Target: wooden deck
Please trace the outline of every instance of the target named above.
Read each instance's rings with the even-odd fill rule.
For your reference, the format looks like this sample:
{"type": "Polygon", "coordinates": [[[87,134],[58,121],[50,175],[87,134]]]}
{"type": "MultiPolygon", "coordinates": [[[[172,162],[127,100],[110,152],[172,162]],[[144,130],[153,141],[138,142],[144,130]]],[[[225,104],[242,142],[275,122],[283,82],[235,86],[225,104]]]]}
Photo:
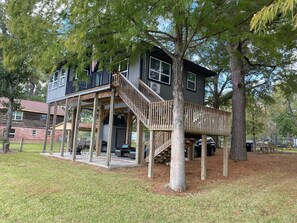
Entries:
{"type": "MultiPolygon", "coordinates": [[[[149,130],[164,131],[173,131],[173,100],[161,100],[155,96],[153,101],[149,100],[144,94],[128,81],[123,75],[118,74],[114,76],[114,84],[118,89],[120,97],[149,130]]],[[[231,113],[214,109],[191,103],[185,102],[185,109],[184,118],[185,132],[192,133],[213,135],[230,136],[231,117],[231,113]]],[[[150,98],[153,98],[152,94],[150,94],[150,98]]],[[[141,88],[144,88],[143,83],[141,88]]]]}

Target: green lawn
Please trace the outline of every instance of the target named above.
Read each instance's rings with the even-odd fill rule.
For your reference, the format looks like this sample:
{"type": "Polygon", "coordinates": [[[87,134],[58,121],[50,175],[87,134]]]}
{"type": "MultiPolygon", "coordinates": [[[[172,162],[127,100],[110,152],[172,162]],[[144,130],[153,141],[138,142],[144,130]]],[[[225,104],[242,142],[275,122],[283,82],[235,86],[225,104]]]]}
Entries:
{"type": "MultiPolygon", "coordinates": [[[[43,149],[43,144],[41,143],[30,143],[24,142],[23,145],[23,152],[36,153],[41,153],[43,149]]],[[[18,151],[20,148],[20,142],[10,142],[10,149],[12,149],[14,151],[18,151]]],[[[60,143],[55,142],[54,144],[53,151],[55,152],[59,152],[60,143]]],[[[46,149],[48,153],[50,150],[50,143],[48,143],[46,149]]],[[[2,146],[2,143],[1,144],[2,146]]],[[[66,149],[66,146],[65,147],[66,149]]]]}
{"type": "Polygon", "coordinates": [[[293,178],[282,181],[282,172],[263,175],[257,174],[251,177],[246,177],[232,183],[225,183],[217,185],[210,185],[198,194],[190,194],[183,196],[169,196],[157,194],[151,192],[150,180],[144,181],[123,173],[123,171],[117,170],[108,171],[83,164],[74,163],[46,157],[34,152],[40,152],[40,147],[27,144],[23,153],[0,154],[0,167],[1,171],[0,180],[0,222],[68,222],[177,222],[297,222],[297,179],[293,178]],[[268,186],[272,181],[274,186],[268,186]]]}

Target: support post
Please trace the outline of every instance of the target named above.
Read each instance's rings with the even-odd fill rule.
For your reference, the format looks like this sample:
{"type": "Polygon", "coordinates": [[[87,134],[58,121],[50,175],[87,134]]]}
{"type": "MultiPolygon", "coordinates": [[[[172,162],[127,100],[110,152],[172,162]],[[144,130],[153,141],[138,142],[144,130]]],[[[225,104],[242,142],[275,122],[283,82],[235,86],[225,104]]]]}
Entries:
{"type": "Polygon", "coordinates": [[[207,143],[206,136],[204,133],[202,136],[201,156],[201,180],[205,180],[207,176],[206,169],[206,163],[207,147],[207,143]]]}
{"type": "Polygon", "coordinates": [[[102,138],[101,133],[102,129],[102,125],[101,121],[102,119],[104,106],[102,105],[99,106],[98,117],[97,129],[96,140],[96,155],[97,157],[101,155],[102,145],[102,138]]]}
{"type": "Polygon", "coordinates": [[[81,107],[81,95],[79,95],[78,100],[76,113],[75,122],[74,133],[73,137],[73,141],[72,146],[73,144],[72,151],[72,159],[74,162],[76,158],[77,144],[79,128],[80,117],[81,107]]]}
{"type": "Polygon", "coordinates": [[[225,176],[225,178],[228,174],[228,147],[227,143],[228,141],[228,137],[226,136],[224,136],[224,140],[223,155],[223,176],[225,176]]]}
{"type": "MultiPolygon", "coordinates": [[[[67,128],[66,130],[67,125],[68,115],[68,98],[66,98],[65,107],[64,121],[63,125],[62,140],[60,150],[60,154],[62,158],[64,155],[64,150],[66,138],[66,134],[67,128]]],[[[68,145],[68,142],[67,143],[68,145]]]]}
{"type": "Polygon", "coordinates": [[[114,111],[114,103],[115,91],[116,90],[112,89],[110,103],[109,123],[108,140],[107,145],[106,160],[106,164],[110,169],[111,161],[111,155],[112,137],[113,129],[114,111]]]}
{"type": "Polygon", "coordinates": [[[74,108],[72,114],[71,128],[70,135],[69,147],[69,151],[72,151],[73,149],[73,144],[74,134],[75,124],[75,120],[77,112],[77,108],[74,108]]]}
{"type": "Polygon", "coordinates": [[[187,149],[187,157],[189,161],[192,160],[193,160],[193,158],[192,153],[193,155],[192,148],[193,150],[192,146],[189,146],[187,149]]]}
{"type": "Polygon", "coordinates": [[[94,99],[93,106],[93,115],[91,131],[91,135],[89,153],[89,162],[92,162],[93,156],[93,150],[95,143],[95,138],[96,126],[97,114],[97,110],[98,102],[97,93],[94,99]]]}
{"type": "Polygon", "coordinates": [[[71,130],[68,130],[67,133],[67,145],[66,146],[68,152],[70,149],[70,143],[71,141],[70,136],[71,130]]]}
{"type": "Polygon", "coordinates": [[[194,160],[195,156],[195,149],[196,141],[192,146],[192,157],[194,160]]]}
{"type": "Polygon", "coordinates": [[[130,110],[127,115],[127,119],[126,134],[125,143],[128,144],[132,143],[131,142],[131,138],[132,126],[132,116],[133,114],[130,110]]]}
{"type": "Polygon", "coordinates": [[[55,102],[54,105],[54,114],[52,128],[51,136],[50,147],[50,154],[53,154],[54,141],[55,135],[55,130],[57,115],[57,102],[55,102]]]}
{"type": "Polygon", "coordinates": [[[137,118],[137,130],[136,147],[136,156],[135,158],[136,164],[143,164],[144,162],[144,157],[143,140],[143,123],[139,120],[141,119],[137,118]]]}
{"type": "Polygon", "coordinates": [[[152,178],[153,176],[154,159],[155,150],[154,145],[154,131],[150,130],[150,143],[149,158],[148,173],[148,178],[152,178]]]}
{"type": "Polygon", "coordinates": [[[20,144],[20,148],[19,151],[22,152],[23,152],[23,146],[24,138],[22,136],[20,144]]]}
{"type": "Polygon", "coordinates": [[[46,149],[48,134],[50,119],[50,115],[51,105],[49,102],[48,106],[47,117],[46,124],[45,133],[45,137],[43,147],[43,153],[47,152],[46,151],[46,149]]]}

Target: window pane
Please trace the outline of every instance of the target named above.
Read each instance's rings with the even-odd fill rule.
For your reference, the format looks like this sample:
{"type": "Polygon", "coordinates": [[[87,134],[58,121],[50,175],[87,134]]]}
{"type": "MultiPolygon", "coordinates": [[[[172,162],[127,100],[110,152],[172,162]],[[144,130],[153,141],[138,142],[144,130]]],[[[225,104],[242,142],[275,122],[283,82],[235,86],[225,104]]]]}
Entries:
{"type": "Polygon", "coordinates": [[[58,72],[57,70],[54,74],[53,79],[55,81],[59,80],[58,79],[58,72]]]}
{"type": "Polygon", "coordinates": [[[161,75],[161,81],[165,83],[168,83],[169,85],[169,76],[163,75],[161,75]]]}
{"type": "Polygon", "coordinates": [[[151,58],[151,60],[150,69],[154,69],[152,70],[159,71],[160,69],[160,61],[153,58],[151,58]]]}
{"type": "Polygon", "coordinates": [[[192,73],[188,73],[188,80],[193,81],[191,82],[196,82],[196,74],[192,73]]]}
{"type": "Polygon", "coordinates": [[[168,75],[170,74],[170,65],[166,63],[162,63],[162,71],[161,72],[168,75]]]}
{"type": "Polygon", "coordinates": [[[195,83],[192,82],[188,82],[188,86],[187,84],[188,89],[195,90],[196,90],[195,87],[195,83]]]}
{"type": "Polygon", "coordinates": [[[159,81],[159,73],[151,70],[149,74],[149,78],[159,81]]]}

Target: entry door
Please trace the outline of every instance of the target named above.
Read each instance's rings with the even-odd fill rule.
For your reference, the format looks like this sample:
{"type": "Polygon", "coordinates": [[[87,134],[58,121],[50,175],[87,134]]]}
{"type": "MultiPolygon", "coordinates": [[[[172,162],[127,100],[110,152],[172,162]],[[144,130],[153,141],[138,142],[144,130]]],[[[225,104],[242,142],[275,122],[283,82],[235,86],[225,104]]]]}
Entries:
{"type": "Polygon", "coordinates": [[[117,129],[116,130],[116,136],[115,143],[115,147],[122,147],[122,146],[125,142],[125,138],[126,130],[124,129],[119,128],[117,129]]]}

